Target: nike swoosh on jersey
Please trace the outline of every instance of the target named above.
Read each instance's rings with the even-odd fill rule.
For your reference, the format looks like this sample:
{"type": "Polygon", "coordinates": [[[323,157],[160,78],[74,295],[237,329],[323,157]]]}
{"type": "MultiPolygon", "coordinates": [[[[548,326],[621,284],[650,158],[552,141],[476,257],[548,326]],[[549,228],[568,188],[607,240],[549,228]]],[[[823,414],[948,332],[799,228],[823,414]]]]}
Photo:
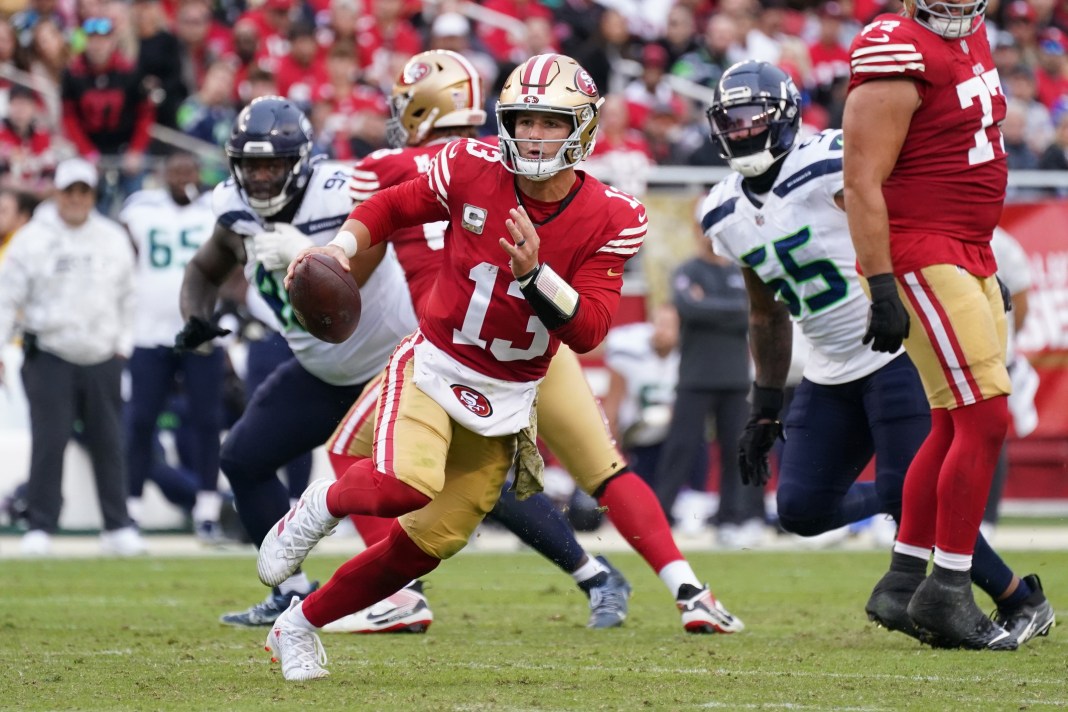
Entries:
{"type": "Polygon", "coordinates": [[[613,277],[615,277],[622,276],[623,272],[617,272],[610,268],[607,271],[608,276],[613,277]]]}

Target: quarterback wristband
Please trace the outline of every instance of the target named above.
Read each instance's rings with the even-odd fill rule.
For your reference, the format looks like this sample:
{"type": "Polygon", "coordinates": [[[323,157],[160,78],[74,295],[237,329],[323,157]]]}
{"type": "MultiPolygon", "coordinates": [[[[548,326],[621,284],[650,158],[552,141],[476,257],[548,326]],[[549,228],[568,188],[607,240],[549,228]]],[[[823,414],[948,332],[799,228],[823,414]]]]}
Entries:
{"type": "Polygon", "coordinates": [[[784,393],[782,389],[762,387],[753,382],[751,392],[752,414],[759,419],[778,420],[784,401],[784,393]]]}
{"type": "Polygon", "coordinates": [[[541,265],[532,272],[524,276],[519,281],[522,293],[535,313],[548,329],[552,330],[563,326],[574,317],[579,305],[579,293],[547,265],[541,265]]]}
{"type": "Polygon", "coordinates": [[[352,259],[356,254],[358,250],[358,245],[356,237],[350,231],[344,230],[338,233],[329,243],[342,249],[348,259],[352,259]]]}

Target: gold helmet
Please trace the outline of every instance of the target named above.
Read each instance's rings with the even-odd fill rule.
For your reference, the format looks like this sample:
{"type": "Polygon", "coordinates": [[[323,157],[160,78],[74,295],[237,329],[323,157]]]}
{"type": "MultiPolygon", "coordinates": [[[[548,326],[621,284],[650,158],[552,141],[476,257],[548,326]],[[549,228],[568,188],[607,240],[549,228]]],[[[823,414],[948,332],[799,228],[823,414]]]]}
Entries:
{"type": "MultiPolygon", "coordinates": [[[[544,180],[560,171],[574,166],[589,155],[594,147],[598,124],[599,108],[604,101],[590,75],[573,59],[564,55],[550,53],[534,56],[515,69],[505,83],[496,110],[498,121],[502,162],[509,171],[533,180],[544,180]],[[532,159],[521,157],[515,135],[516,115],[524,111],[537,111],[558,114],[567,119],[573,130],[556,154],[549,158],[532,159]]],[[[523,142],[524,143],[557,143],[557,141],[523,142]]]]}
{"type": "Polygon", "coordinates": [[[964,0],[960,2],[954,2],[947,0],[935,0],[931,3],[926,0],[903,0],[905,14],[942,37],[950,39],[965,37],[977,31],[983,24],[987,4],[987,0],[964,0]]]}
{"type": "Polygon", "coordinates": [[[480,76],[470,62],[460,54],[446,50],[432,50],[415,55],[404,66],[394,85],[390,101],[391,117],[387,124],[387,140],[395,148],[420,144],[433,128],[479,126],[486,122],[480,76]]]}

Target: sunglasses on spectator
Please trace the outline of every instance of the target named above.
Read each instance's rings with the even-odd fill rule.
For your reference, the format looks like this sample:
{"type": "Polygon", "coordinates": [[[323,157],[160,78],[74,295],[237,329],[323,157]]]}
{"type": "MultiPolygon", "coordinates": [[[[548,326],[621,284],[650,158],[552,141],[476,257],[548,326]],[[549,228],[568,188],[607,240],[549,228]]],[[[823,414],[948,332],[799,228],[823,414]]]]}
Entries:
{"type": "Polygon", "coordinates": [[[82,29],[88,35],[110,35],[113,29],[113,22],[108,18],[89,18],[83,24],[82,29]]]}

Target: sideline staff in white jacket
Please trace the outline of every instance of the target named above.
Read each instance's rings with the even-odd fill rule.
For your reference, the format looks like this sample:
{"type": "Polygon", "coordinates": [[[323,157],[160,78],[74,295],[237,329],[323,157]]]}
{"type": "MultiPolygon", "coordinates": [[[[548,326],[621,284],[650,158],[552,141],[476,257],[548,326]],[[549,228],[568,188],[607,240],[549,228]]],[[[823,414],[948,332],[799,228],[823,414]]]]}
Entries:
{"type": "Polygon", "coordinates": [[[120,427],[122,401],[119,387],[125,357],[130,351],[134,258],[130,241],[120,225],[93,211],[98,177],[95,168],[81,158],[73,158],[60,163],[56,170],[54,203],[40,206],[29,223],[15,234],[0,267],[0,338],[6,343],[18,325],[23,337],[25,357],[21,373],[30,411],[32,446],[27,498],[30,531],[22,539],[23,554],[40,556],[50,552],[50,536],[58,528],[64,451],[77,418],[84,424],[84,443],[90,455],[105,527],[101,542],[104,552],[126,555],[144,552],[144,545],[126,510],[126,478],[120,427]]]}

